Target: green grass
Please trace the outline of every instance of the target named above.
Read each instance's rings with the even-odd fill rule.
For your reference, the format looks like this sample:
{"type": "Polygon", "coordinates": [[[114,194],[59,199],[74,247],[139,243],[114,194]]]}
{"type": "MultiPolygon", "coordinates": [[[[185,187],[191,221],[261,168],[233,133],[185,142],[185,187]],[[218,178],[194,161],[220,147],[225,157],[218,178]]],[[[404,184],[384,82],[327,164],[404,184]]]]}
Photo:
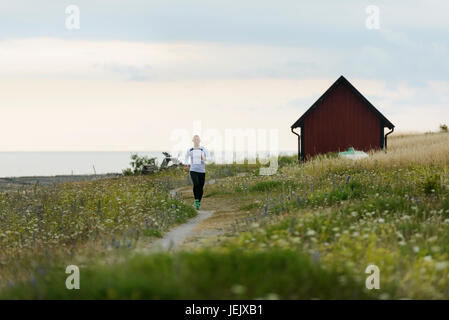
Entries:
{"type": "Polygon", "coordinates": [[[377,161],[375,155],[367,161],[350,162],[328,154],[299,165],[287,158],[274,176],[258,176],[256,166],[242,165],[210,166],[209,178],[228,177],[223,181],[207,186],[208,201],[232,198],[237,209],[251,212],[251,223],[236,229],[233,234],[198,251],[129,256],[127,242],[137,234],[131,230],[139,230],[141,235],[161,236],[172,223],[180,223],[193,214],[194,210],[179,199],[167,199],[169,188],[186,181],[185,174],[177,173],[169,177],[163,175],[151,178],[127,178],[83,185],[67,185],[57,189],[31,189],[23,193],[0,194],[0,242],[2,246],[2,278],[15,280],[0,293],[2,298],[106,298],[227,299],[241,298],[248,299],[273,297],[289,299],[330,298],[411,298],[444,299],[449,297],[449,171],[444,159],[429,163],[419,161],[397,162],[377,161]],[[65,290],[65,266],[72,263],[81,265],[81,291],[65,290]],[[380,290],[368,292],[364,289],[365,269],[370,263],[380,267],[380,290]],[[103,227],[104,245],[97,251],[86,255],[79,248],[95,242],[95,231],[103,216],[112,221],[103,227]],[[67,251],[77,253],[72,256],[55,256],[51,248],[63,248],[68,236],[67,251]],[[32,281],[17,281],[17,274],[28,269],[32,281]],[[35,254],[24,245],[32,240],[40,242],[35,254]],[[111,249],[118,254],[118,262],[109,263],[107,254],[111,249]],[[159,225],[145,223],[150,216],[159,225]],[[241,172],[250,172],[245,176],[235,176],[241,172]]]}
{"type": "Polygon", "coordinates": [[[263,192],[272,191],[281,187],[282,186],[282,182],[280,181],[260,181],[262,182],[257,182],[257,183],[249,187],[249,191],[252,192],[263,192]]]}
{"type": "MultiPolygon", "coordinates": [[[[50,186],[35,186],[0,193],[0,278],[0,287],[7,283],[15,283],[28,278],[33,267],[42,264],[49,256],[56,255],[66,257],[90,255],[101,257],[111,250],[136,247],[139,241],[148,241],[152,237],[162,237],[168,228],[183,222],[197,214],[190,204],[185,204],[181,199],[169,197],[170,190],[190,182],[190,176],[179,167],[147,176],[138,176],[103,179],[91,182],[67,183],[50,186]]],[[[250,165],[229,165],[223,166],[211,165],[208,169],[208,176],[218,178],[234,175],[244,170],[255,170],[258,166],[250,165]]]]}
{"type": "MultiPolygon", "coordinates": [[[[407,168],[380,168],[369,170],[354,165],[343,170],[319,170],[310,175],[300,169],[290,168],[287,178],[282,176],[287,172],[279,172],[278,182],[293,178],[293,190],[273,188],[268,197],[261,197],[260,209],[267,207],[269,215],[287,214],[287,218],[273,225],[267,225],[263,210],[253,216],[257,226],[239,234],[228,242],[232,246],[240,246],[252,251],[295,249],[319,257],[323,266],[337,268],[345,267],[354,274],[358,274],[370,264],[375,264],[381,269],[381,285],[393,286],[398,289],[383,296],[391,298],[447,298],[449,290],[449,254],[449,190],[446,186],[449,179],[445,166],[411,166],[407,168]]],[[[249,182],[253,185],[258,185],[257,178],[249,182]]]]}
{"type": "Polygon", "coordinates": [[[177,254],[161,253],[149,255],[139,255],[127,258],[125,262],[108,265],[91,265],[80,269],[80,290],[66,290],[65,285],[65,265],[53,266],[49,270],[41,266],[41,271],[31,282],[9,288],[0,294],[0,298],[17,299],[186,299],[306,299],[311,297],[323,299],[335,297],[360,299],[377,297],[365,289],[364,282],[355,280],[352,275],[343,271],[322,268],[320,264],[305,255],[293,250],[274,250],[262,252],[241,251],[238,247],[223,251],[203,250],[196,252],[181,252],[177,254]]]}

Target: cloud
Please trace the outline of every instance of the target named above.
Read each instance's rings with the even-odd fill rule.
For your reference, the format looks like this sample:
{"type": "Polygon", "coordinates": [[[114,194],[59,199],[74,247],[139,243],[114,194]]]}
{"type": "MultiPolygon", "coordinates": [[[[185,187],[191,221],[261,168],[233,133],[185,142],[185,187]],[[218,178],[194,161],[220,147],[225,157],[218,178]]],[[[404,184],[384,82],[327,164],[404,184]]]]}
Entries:
{"type": "Polygon", "coordinates": [[[285,47],[194,42],[190,43],[179,42],[175,43],[153,43],[122,41],[100,41],[68,40],[53,38],[31,38],[0,41],[0,76],[27,77],[36,77],[100,79],[125,79],[158,80],[227,78],[276,77],[293,77],[323,73],[336,68],[339,57],[343,58],[344,52],[330,52],[304,47],[285,47]]]}

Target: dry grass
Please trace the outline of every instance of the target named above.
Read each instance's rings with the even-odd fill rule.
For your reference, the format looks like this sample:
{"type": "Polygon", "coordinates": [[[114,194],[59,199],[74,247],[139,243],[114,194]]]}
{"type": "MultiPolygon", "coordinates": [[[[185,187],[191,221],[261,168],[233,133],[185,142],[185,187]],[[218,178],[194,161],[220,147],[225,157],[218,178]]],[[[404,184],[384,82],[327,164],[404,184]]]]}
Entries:
{"type": "Polygon", "coordinates": [[[427,134],[392,135],[388,142],[388,150],[385,152],[375,152],[371,160],[385,166],[398,165],[420,164],[425,165],[449,165],[449,133],[429,133],[427,134]]]}
{"type": "MultiPolygon", "coordinates": [[[[349,159],[324,156],[319,156],[312,160],[304,163],[302,167],[305,173],[313,174],[318,171],[325,170],[336,170],[354,166],[364,169],[374,169],[379,167],[388,168],[419,166],[436,166],[445,167],[449,165],[449,133],[427,133],[425,134],[401,134],[389,136],[388,143],[388,150],[371,151],[368,158],[355,161],[349,159]]],[[[284,172],[297,171],[298,166],[291,166],[288,168],[284,168],[284,172]]]]}

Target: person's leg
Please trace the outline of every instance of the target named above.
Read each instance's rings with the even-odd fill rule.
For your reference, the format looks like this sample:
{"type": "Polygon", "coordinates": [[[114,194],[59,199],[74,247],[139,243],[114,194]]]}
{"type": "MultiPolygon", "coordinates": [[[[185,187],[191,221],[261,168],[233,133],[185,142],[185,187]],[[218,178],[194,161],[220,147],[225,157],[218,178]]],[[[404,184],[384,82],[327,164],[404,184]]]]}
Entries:
{"type": "Polygon", "coordinates": [[[198,176],[198,196],[199,201],[201,201],[203,194],[203,189],[205,182],[205,173],[199,173],[198,176]]]}
{"type": "Polygon", "coordinates": [[[197,200],[198,200],[198,189],[199,181],[197,173],[198,172],[190,171],[190,175],[192,180],[193,186],[194,199],[197,200]]]}

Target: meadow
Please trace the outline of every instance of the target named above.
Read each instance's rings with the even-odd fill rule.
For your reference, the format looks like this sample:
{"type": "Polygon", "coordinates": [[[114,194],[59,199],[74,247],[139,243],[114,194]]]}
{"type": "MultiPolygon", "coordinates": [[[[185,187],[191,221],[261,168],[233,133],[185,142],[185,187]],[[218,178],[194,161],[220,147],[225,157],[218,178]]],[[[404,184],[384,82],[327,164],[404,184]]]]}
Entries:
{"type": "Polygon", "coordinates": [[[387,150],[370,153],[370,158],[355,161],[339,158],[335,154],[319,156],[305,163],[298,164],[293,156],[279,158],[280,168],[274,176],[259,176],[257,166],[241,165],[210,165],[210,178],[227,177],[206,188],[206,200],[218,207],[232,201],[245,216],[235,220],[226,236],[217,237],[198,247],[163,253],[138,253],[134,249],[162,235],[172,226],[182,222],[194,215],[189,198],[170,198],[169,190],[187,183],[186,175],[179,169],[150,176],[127,177],[22,190],[0,194],[0,242],[2,247],[0,280],[3,286],[0,298],[153,299],[313,299],[448,299],[449,292],[449,133],[429,133],[423,134],[391,135],[387,150]],[[81,290],[65,289],[65,266],[73,263],[81,266],[81,290]],[[366,290],[366,267],[373,264],[380,269],[380,290],[366,290]]]}

